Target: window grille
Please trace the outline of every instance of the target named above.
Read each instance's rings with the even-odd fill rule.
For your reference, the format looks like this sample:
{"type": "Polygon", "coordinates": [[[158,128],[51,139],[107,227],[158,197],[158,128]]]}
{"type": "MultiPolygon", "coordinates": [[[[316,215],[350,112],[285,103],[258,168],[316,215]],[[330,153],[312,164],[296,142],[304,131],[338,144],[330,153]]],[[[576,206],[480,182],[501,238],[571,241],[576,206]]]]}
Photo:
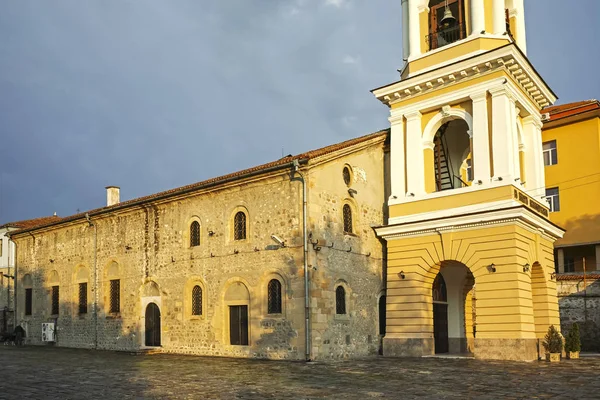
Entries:
{"type": "Polygon", "coordinates": [[[342,315],[346,314],[346,305],[345,290],[343,286],[338,286],[336,289],[336,314],[342,315]]]}
{"type": "Polygon", "coordinates": [[[190,247],[200,246],[200,226],[199,222],[195,221],[193,221],[190,227],[190,247]]]}
{"type": "Polygon", "coordinates": [[[79,283],[79,314],[83,314],[87,313],[87,282],[83,283],[79,283]]]}
{"type": "Polygon", "coordinates": [[[550,210],[550,212],[556,212],[560,211],[559,191],[557,187],[553,188],[550,188],[546,189],[546,199],[548,202],[550,210]]]}
{"type": "Polygon", "coordinates": [[[32,288],[26,288],[25,291],[25,315],[32,315],[32,288]]]}
{"type": "Polygon", "coordinates": [[[192,315],[194,315],[198,316],[202,315],[202,288],[198,285],[197,285],[193,287],[192,294],[192,315]]]}
{"type": "Polygon", "coordinates": [[[51,314],[56,315],[60,314],[59,313],[59,286],[52,286],[52,300],[51,305],[52,307],[51,314]]]}
{"type": "Polygon", "coordinates": [[[343,207],[343,216],[344,232],[347,233],[352,233],[353,231],[352,216],[352,212],[351,207],[347,204],[346,203],[343,207]]]}
{"type": "Polygon", "coordinates": [[[276,279],[272,279],[268,285],[268,314],[278,314],[282,313],[282,304],[281,287],[281,283],[276,279]]]}
{"type": "Polygon", "coordinates": [[[547,166],[553,165],[557,164],[557,153],[556,140],[554,140],[547,142],[543,143],[543,153],[544,165],[547,166]]]}
{"type": "Polygon", "coordinates": [[[343,170],[343,177],[344,183],[348,186],[350,186],[351,182],[351,175],[350,170],[346,165],[343,170]]]}
{"type": "Polygon", "coordinates": [[[120,280],[116,279],[110,281],[110,312],[112,313],[116,313],[120,312],[120,280]]]}
{"type": "Polygon", "coordinates": [[[246,217],[245,213],[240,211],[241,212],[237,212],[234,218],[234,239],[237,240],[242,240],[246,239],[246,217]]]}

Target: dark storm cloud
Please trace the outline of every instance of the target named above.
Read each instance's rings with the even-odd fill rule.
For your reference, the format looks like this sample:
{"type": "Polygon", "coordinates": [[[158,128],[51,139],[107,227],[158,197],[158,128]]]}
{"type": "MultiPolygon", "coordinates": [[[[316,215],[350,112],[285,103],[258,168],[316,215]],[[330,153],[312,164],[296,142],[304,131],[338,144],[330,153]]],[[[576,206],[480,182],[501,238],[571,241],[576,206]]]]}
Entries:
{"type": "MultiPolygon", "coordinates": [[[[368,91],[398,78],[396,69],[401,67],[400,0],[222,0],[182,1],[142,0],[26,1],[4,2],[0,18],[0,166],[2,188],[0,222],[48,215],[57,210],[60,216],[104,205],[106,184],[121,185],[123,199],[145,195],[276,159],[282,153],[297,153],[387,127],[387,111],[368,91]]],[[[598,2],[581,0],[565,11],[560,0],[527,1],[528,49],[533,62],[564,102],[597,96],[600,90],[594,69],[599,56],[582,42],[597,43],[598,34],[586,20],[600,14],[598,2]]]]}

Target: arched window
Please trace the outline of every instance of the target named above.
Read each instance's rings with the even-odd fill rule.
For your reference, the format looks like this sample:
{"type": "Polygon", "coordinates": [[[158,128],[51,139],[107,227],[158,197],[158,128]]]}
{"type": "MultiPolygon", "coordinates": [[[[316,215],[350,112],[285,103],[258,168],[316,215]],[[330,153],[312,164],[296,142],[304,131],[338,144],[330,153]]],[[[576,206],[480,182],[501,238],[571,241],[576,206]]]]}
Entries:
{"type": "Polygon", "coordinates": [[[343,207],[343,216],[344,232],[347,233],[353,233],[352,212],[350,205],[346,204],[343,207]]]}
{"type": "Polygon", "coordinates": [[[347,314],[346,313],[346,302],[345,291],[344,287],[340,285],[336,289],[336,314],[341,315],[347,314]]]}
{"type": "Polygon", "coordinates": [[[281,287],[281,283],[276,279],[271,279],[268,285],[268,314],[278,314],[282,313],[282,304],[281,287]]]}
{"type": "Polygon", "coordinates": [[[192,292],[192,315],[198,316],[202,315],[202,288],[198,285],[197,285],[193,287],[192,292]]]}
{"type": "Polygon", "coordinates": [[[343,169],[343,177],[344,183],[348,186],[350,186],[352,180],[352,176],[350,168],[347,166],[346,165],[343,169]]]}
{"type": "Polygon", "coordinates": [[[434,280],[432,287],[432,296],[434,302],[447,302],[447,293],[445,281],[441,273],[439,273],[434,280]]]}
{"type": "Polygon", "coordinates": [[[234,240],[242,240],[246,239],[246,215],[244,212],[240,211],[235,214],[234,221],[234,240]]]}
{"type": "Polygon", "coordinates": [[[200,246],[200,225],[198,221],[193,221],[191,225],[190,226],[190,247],[200,246]]]}

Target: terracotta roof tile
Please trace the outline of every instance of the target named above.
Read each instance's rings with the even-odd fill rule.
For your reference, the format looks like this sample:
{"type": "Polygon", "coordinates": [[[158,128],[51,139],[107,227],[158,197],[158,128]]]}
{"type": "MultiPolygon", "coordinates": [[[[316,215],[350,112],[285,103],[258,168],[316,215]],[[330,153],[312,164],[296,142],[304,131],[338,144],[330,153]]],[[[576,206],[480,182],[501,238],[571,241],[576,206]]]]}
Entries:
{"type": "Polygon", "coordinates": [[[48,216],[27,220],[6,223],[0,226],[0,228],[8,227],[12,227],[22,229],[30,229],[35,227],[52,223],[57,222],[63,218],[56,216],[48,216]]]}
{"type": "Polygon", "coordinates": [[[545,122],[548,122],[567,117],[595,110],[600,110],[600,102],[595,99],[590,99],[592,100],[587,100],[560,105],[547,107],[542,110],[542,113],[547,113],[550,115],[550,119],[545,122]]]}
{"type": "MultiPolygon", "coordinates": [[[[583,273],[581,272],[572,273],[558,274],[556,276],[557,281],[580,280],[584,279],[583,278],[583,273]]],[[[600,279],[600,272],[598,271],[592,271],[594,272],[586,273],[586,276],[585,274],[586,279],[594,280],[599,279],[600,279]]]]}
{"type": "MultiPolygon", "coordinates": [[[[168,197],[202,188],[209,185],[214,185],[238,178],[250,173],[259,173],[263,170],[268,170],[269,168],[286,165],[296,160],[308,160],[322,156],[360,144],[376,138],[387,137],[390,129],[385,129],[373,133],[321,148],[313,150],[293,156],[287,156],[274,161],[229,174],[213,178],[192,184],[141,197],[118,203],[114,205],[91,210],[62,218],[60,218],[60,222],[66,222],[84,218],[86,214],[93,215],[110,211],[126,207],[130,205],[147,202],[160,198],[168,197]]],[[[24,231],[51,225],[59,221],[50,221],[31,227],[24,227],[20,229],[24,231]]]]}

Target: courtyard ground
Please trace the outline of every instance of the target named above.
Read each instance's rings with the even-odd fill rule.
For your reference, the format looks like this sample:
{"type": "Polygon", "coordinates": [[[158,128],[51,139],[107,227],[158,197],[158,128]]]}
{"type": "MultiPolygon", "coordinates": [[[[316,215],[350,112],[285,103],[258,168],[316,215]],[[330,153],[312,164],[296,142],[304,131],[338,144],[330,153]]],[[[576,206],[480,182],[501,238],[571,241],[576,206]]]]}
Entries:
{"type": "Polygon", "coordinates": [[[24,347],[0,346],[0,399],[119,399],[130,398],[171,399],[392,399],[430,398],[435,399],[472,399],[570,398],[585,399],[600,398],[600,357],[585,357],[579,360],[564,360],[557,364],[541,362],[524,363],[462,359],[421,358],[405,359],[378,358],[359,360],[308,363],[182,356],[160,354],[143,356],[112,352],[28,346],[24,347]]]}

